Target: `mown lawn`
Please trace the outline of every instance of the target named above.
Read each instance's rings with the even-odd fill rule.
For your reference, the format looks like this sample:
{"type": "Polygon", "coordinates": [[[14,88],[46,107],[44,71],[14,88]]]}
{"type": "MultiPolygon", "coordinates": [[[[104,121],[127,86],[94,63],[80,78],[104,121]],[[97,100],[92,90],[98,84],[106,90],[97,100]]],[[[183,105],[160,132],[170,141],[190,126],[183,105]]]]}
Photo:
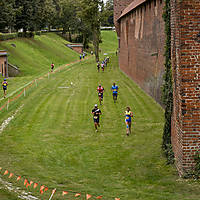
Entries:
{"type": "MultiPolygon", "coordinates": [[[[16,90],[22,87],[27,83],[31,81],[35,78],[44,74],[48,73],[50,70],[50,66],[52,62],[55,64],[55,69],[62,65],[75,61],[79,58],[79,54],[73,51],[64,45],[68,43],[68,42],[59,36],[54,33],[47,33],[40,36],[35,36],[34,39],[19,38],[14,40],[6,41],[0,43],[0,49],[4,49],[8,51],[9,55],[8,58],[8,62],[14,65],[18,66],[21,72],[19,76],[14,78],[10,77],[8,80],[9,87],[8,90],[8,96],[16,90]],[[15,44],[15,47],[11,44],[15,44]]],[[[0,100],[3,96],[2,92],[0,94],[0,100]]],[[[2,82],[3,78],[1,76],[0,81],[2,82]]]]}
{"type": "MultiPolygon", "coordinates": [[[[0,166],[16,174],[33,181],[48,186],[49,190],[41,196],[38,190],[28,189],[40,199],[49,199],[53,187],[58,189],[53,199],[83,199],[83,197],[73,197],[72,191],[91,194],[93,200],[99,195],[103,195],[103,199],[109,200],[117,198],[129,200],[197,200],[200,196],[200,188],[199,183],[189,180],[180,179],[172,166],[166,165],[166,161],[162,154],[161,149],[163,122],[163,112],[162,108],[119,70],[115,53],[110,53],[111,61],[105,72],[97,73],[96,66],[93,58],[66,68],[59,72],[51,74],[50,79],[46,78],[38,82],[38,86],[34,85],[27,91],[26,97],[21,97],[10,105],[8,111],[5,109],[1,111],[0,116],[1,122],[13,114],[20,106],[24,105],[7,127],[0,135],[0,166]],[[91,112],[94,105],[98,100],[96,89],[100,82],[105,88],[104,102],[100,108],[102,112],[100,131],[96,133],[94,129],[91,112]],[[124,112],[126,106],[130,106],[134,114],[132,135],[127,137],[125,133],[124,112]],[[114,105],[110,88],[114,80],[120,89],[118,102],[114,105]],[[65,197],[61,197],[64,190],[70,192],[65,197]]],[[[14,178],[10,181],[26,190],[21,181],[17,184],[14,178]]],[[[110,47],[110,52],[115,52],[115,47],[110,47]]],[[[3,171],[0,177],[8,181],[7,176],[2,176],[3,171]]],[[[103,51],[108,52],[108,48],[103,51]]]]}

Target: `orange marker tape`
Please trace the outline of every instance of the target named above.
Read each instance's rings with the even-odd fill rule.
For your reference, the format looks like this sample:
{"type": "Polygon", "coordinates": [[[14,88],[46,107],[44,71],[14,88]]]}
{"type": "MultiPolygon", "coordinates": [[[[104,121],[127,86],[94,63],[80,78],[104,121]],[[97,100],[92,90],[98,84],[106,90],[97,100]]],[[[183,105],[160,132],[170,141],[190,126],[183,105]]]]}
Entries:
{"type": "Polygon", "coordinates": [[[63,191],[62,194],[62,196],[67,195],[69,193],[67,191],[63,191]]]}
{"type": "Polygon", "coordinates": [[[8,178],[10,178],[15,174],[12,173],[11,172],[8,178]]]}
{"type": "Polygon", "coordinates": [[[9,173],[8,170],[5,170],[4,175],[7,175],[9,173]]]}

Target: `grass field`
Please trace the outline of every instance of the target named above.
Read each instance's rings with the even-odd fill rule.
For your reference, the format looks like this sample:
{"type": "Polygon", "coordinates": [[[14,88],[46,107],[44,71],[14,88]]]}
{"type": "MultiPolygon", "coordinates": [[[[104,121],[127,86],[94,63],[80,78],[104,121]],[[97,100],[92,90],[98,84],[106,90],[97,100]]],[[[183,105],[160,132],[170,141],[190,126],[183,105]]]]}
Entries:
{"type": "MultiPolygon", "coordinates": [[[[53,33],[47,33],[40,36],[35,36],[34,39],[30,39],[20,38],[13,40],[2,42],[0,44],[0,49],[4,49],[8,51],[9,55],[8,60],[11,64],[18,66],[21,72],[20,76],[15,78],[9,78],[9,93],[11,93],[24,85],[35,78],[50,71],[50,66],[52,62],[55,64],[55,68],[61,65],[77,60],[79,56],[79,54],[73,51],[64,45],[69,43],[63,39],[59,36],[53,33]],[[12,44],[15,44],[16,47],[13,47],[12,44]]],[[[0,93],[0,99],[4,96],[0,93]]],[[[2,83],[2,76],[0,80],[2,83]]]]}
{"type": "MultiPolygon", "coordinates": [[[[8,112],[5,108],[0,114],[1,123],[15,112],[19,107],[24,105],[0,136],[0,166],[16,174],[33,181],[48,186],[49,190],[41,196],[38,190],[29,189],[38,199],[49,199],[53,187],[58,189],[53,199],[83,199],[83,197],[71,197],[77,192],[92,194],[92,199],[101,194],[105,200],[114,199],[118,197],[122,200],[196,200],[200,198],[200,186],[198,182],[181,179],[177,176],[176,170],[171,166],[166,165],[166,161],[161,152],[161,144],[163,124],[163,110],[152,98],[148,96],[135,84],[119,70],[115,53],[110,53],[111,61],[105,72],[97,73],[96,66],[93,58],[66,68],[56,73],[51,74],[50,78],[45,77],[27,91],[26,97],[21,97],[10,105],[8,112]],[[94,105],[98,100],[96,89],[100,82],[105,88],[104,102],[100,108],[102,112],[100,131],[96,133],[94,129],[91,112],[94,105]],[[125,134],[124,112],[126,106],[130,106],[134,114],[132,134],[128,138],[125,134]],[[114,80],[119,87],[119,98],[117,103],[113,104],[112,95],[110,89],[114,80]],[[65,197],[61,197],[64,190],[70,192],[65,197]]],[[[102,52],[115,52],[117,46],[105,44],[104,50],[104,42],[101,46],[102,52]]],[[[0,178],[6,181],[11,181],[15,185],[26,190],[21,181],[19,183],[1,174],[0,178]]],[[[16,200],[16,198],[4,190],[0,195],[0,199],[16,200]]],[[[116,42],[116,35],[111,32],[104,32],[103,37],[116,42]]]]}

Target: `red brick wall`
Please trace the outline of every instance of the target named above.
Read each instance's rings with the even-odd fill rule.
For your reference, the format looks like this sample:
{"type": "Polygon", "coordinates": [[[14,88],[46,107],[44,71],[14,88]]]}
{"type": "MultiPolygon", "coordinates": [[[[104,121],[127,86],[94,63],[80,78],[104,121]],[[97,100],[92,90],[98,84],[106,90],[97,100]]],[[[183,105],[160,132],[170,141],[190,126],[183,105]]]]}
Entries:
{"type": "Polygon", "coordinates": [[[174,93],[174,106],[172,122],[172,143],[176,161],[176,165],[181,176],[184,175],[191,170],[195,163],[193,158],[200,145],[200,111],[200,0],[185,0],[179,1],[175,0],[171,0],[171,6],[172,10],[171,15],[172,41],[172,59],[173,79],[174,83],[173,87],[174,93]]]}
{"type": "Polygon", "coordinates": [[[73,49],[72,50],[76,51],[77,53],[82,54],[83,50],[83,47],[79,47],[75,46],[71,48],[73,49]]]}
{"type": "Polygon", "coordinates": [[[122,12],[130,3],[134,1],[135,0],[114,0],[114,22],[116,29],[118,35],[119,29],[119,25],[117,21],[117,20],[120,16],[122,12]]]}
{"type": "Polygon", "coordinates": [[[120,24],[119,31],[120,41],[119,56],[119,60],[120,68],[127,74],[143,89],[150,95],[158,102],[160,102],[161,94],[161,86],[163,81],[164,65],[164,46],[165,42],[164,23],[162,16],[164,1],[160,0],[150,0],[138,7],[125,16],[120,19],[119,24],[120,24]]]}

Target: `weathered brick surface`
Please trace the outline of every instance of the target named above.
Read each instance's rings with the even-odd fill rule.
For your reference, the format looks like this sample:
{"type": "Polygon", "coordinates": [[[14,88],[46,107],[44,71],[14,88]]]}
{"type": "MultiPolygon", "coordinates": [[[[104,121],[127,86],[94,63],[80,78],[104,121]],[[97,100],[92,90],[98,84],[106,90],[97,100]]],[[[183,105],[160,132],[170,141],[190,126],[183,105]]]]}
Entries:
{"type": "Polygon", "coordinates": [[[120,40],[119,45],[119,60],[120,68],[127,74],[143,89],[157,101],[160,103],[161,95],[161,87],[163,79],[164,67],[164,45],[165,41],[164,24],[162,17],[164,1],[158,0],[150,0],[137,7],[119,20],[120,27],[119,28],[119,36],[120,40]]]}
{"type": "Polygon", "coordinates": [[[117,20],[120,16],[122,12],[130,3],[134,1],[135,0],[115,0],[113,1],[114,5],[114,22],[116,29],[118,35],[119,31],[119,25],[117,21],[117,20]]]}
{"type": "Polygon", "coordinates": [[[195,163],[193,158],[200,145],[200,0],[185,0],[179,1],[175,0],[171,0],[171,6],[172,10],[171,15],[172,41],[172,63],[174,86],[173,85],[174,93],[174,106],[172,124],[172,142],[176,160],[176,165],[181,176],[189,172],[190,172],[195,163]]]}

